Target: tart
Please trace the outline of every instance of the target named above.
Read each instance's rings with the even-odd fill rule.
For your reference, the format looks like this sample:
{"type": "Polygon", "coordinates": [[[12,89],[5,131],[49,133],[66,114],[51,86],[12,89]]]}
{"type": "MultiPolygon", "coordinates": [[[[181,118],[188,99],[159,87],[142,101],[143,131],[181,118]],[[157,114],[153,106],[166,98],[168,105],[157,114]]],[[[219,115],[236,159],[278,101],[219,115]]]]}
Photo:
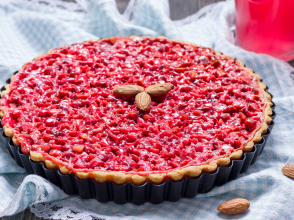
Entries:
{"type": "Polygon", "coordinates": [[[108,39],[94,40],[53,49],[26,64],[12,77],[11,82],[1,94],[0,107],[1,122],[6,136],[11,137],[15,146],[19,146],[22,154],[30,154],[31,161],[43,161],[48,169],[58,168],[62,174],[74,174],[80,179],[91,178],[100,184],[110,180],[118,185],[130,182],[137,186],[149,182],[159,185],[167,180],[180,181],[186,177],[196,178],[203,173],[213,173],[219,167],[228,166],[232,160],[241,158],[244,152],[250,152],[254,144],[259,142],[271,121],[271,96],[265,91],[266,87],[262,82],[261,77],[246,67],[243,63],[212,49],[161,37],[135,37],[112,37],[108,39]],[[173,85],[168,93],[152,96],[148,108],[141,109],[134,96],[115,93],[114,87],[129,85],[139,86],[143,90],[158,84],[173,85]]]}

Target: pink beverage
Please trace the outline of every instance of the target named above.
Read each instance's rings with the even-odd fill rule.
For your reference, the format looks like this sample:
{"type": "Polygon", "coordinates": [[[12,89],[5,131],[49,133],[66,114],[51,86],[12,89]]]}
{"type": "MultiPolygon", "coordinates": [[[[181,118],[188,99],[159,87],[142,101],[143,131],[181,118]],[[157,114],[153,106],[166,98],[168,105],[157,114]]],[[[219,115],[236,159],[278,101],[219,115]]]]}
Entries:
{"type": "Polygon", "coordinates": [[[287,61],[294,59],[294,0],[235,0],[236,8],[235,22],[236,24],[236,35],[238,44],[244,49],[255,52],[268,54],[287,61]]]}

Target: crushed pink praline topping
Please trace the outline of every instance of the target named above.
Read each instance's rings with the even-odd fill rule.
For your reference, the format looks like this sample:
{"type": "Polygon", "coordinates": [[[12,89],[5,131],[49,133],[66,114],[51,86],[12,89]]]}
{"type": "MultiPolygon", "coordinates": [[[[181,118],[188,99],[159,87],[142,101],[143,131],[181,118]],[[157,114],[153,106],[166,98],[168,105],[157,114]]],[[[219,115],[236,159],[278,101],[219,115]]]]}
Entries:
{"type": "Polygon", "coordinates": [[[5,114],[1,124],[12,128],[21,144],[22,153],[28,154],[32,150],[40,152],[47,158],[53,158],[66,163],[73,169],[91,169],[113,171],[164,171],[180,167],[203,164],[243,148],[262,123],[265,105],[262,92],[257,83],[235,59],[218,55],[212,49],[177,43],[167,39],[129,38],[119,38],[114,42],[108,39],[96,40],[55,49],[24,66],[14,78],[10,86],[10,90],[2,99],[0,105],[5,114]],[[153,84],[162,82],[171,83],[175,86],[166,96],[152,98],[151,109],[145,112],[139,110],[134,102],[134,98],[114,94],[112,90],[114,86],[129,84],[139,85],[145,88],[153,84]]]}

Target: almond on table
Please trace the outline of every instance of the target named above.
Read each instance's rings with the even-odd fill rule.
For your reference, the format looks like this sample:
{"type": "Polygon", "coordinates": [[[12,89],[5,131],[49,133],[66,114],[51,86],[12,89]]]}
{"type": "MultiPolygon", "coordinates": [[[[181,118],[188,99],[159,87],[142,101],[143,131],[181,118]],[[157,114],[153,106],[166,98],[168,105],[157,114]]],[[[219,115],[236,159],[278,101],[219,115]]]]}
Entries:
{"type": "Polygon", "coordinates": [[[237,198],[226,202],[222,204],[217,207],[217,210],[225,214],[231,214],[231,215],[235,214],[239,214],[246,211],[250,206],[250,202],[248,200],[240,198],[237,198]]]}
{"type": "Polygon", "coordinates": [[[290,164],[286,165],[281,169],[281,170],[283,174],[291,178],[294,178],[294,165],[290,164]]]}

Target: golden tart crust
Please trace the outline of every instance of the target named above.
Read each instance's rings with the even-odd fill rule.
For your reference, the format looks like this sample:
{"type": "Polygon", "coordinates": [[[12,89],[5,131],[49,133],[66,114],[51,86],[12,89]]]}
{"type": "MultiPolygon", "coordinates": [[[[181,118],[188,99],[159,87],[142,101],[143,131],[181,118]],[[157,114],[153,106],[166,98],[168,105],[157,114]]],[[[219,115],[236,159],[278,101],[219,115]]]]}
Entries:
{"type": "MultiPolygon", "coordinates": [[[[260,127],[255,133],[252,139],[247,141],[247,143],[245,147],[230,154],[212,161],[210,161],[206,164],[195,166],[180,167],[165,171],[132,172],[110,171],[103,171],[99,170],[89,171],[79,170],[74,174],[80,179],[92,178],[99,183],[103,183],[109,180],[117,184],[123,184],[127,182],[131,182],[135,185],[141,185],[147,182],[150,182],[156,184],[162,184],[166,179],[170,179],[173,181],[181,181],[184,177],[197,178],[203,173],[211,173],[216,171],[217,167],[224,167],[229,165],[232,160],[236,160],[242,157],[244,152],[250,152],[255,144],[260,142],[262,135],[266,133],[268,126],[271,122],[271,118],[272,112],[271,108],[272,104],[270,94],[266,92],[266,86],[262,83],[262,79],[259,75],[254,73],[252,70],[245,67],[244,63],[238,61],[240,67],[244,68],[249,75],[252,76],[252,80],[257,80],[259,87],[263,92],[263,97],[266,104],[264,111],[264,117],[260,127]]],[[[30,155],[31,160],[38,162],[43,162],[48,169],[58,168],[62,174],[70,174],[71,172],[67,167],[65,162],[52,158],[50,160],[45,158],[42,153],[31,150],[30,155]]],[[[17,138],[14,134],[13,128],[5,126],[3,128],[6,136],[11,137],[15,146],[20,146],[19,142],[17,138]]],[[[176,43],[196,46],[194,43],[186,43],[176,40],[170,40],[176,43]]],[[[2,98],[9,90],[9,85],[5,85],[5,89],[1,94],[2,98]]],[[[215,50],[216,54],[230,59],[231,57],[223,54],[215,50]]],[[[0,109],[0,117],[3,118],[6,112],[0,109]]],[[[139,38],[136,36],[132,36],[129,38],[139,38]]],[[[155,39],[150,37],[141,37],[144,38],[155,39]]],[[[160,36],[156,38],[166,38],[164,37],[160,36]]],[[[13,75],[10,79],[13,80],[13,75]]],[[[114,39],[111,37],[110,41],[114,39]]],[[[50,53],[51,49],[47,52],[50,53]]]]}

